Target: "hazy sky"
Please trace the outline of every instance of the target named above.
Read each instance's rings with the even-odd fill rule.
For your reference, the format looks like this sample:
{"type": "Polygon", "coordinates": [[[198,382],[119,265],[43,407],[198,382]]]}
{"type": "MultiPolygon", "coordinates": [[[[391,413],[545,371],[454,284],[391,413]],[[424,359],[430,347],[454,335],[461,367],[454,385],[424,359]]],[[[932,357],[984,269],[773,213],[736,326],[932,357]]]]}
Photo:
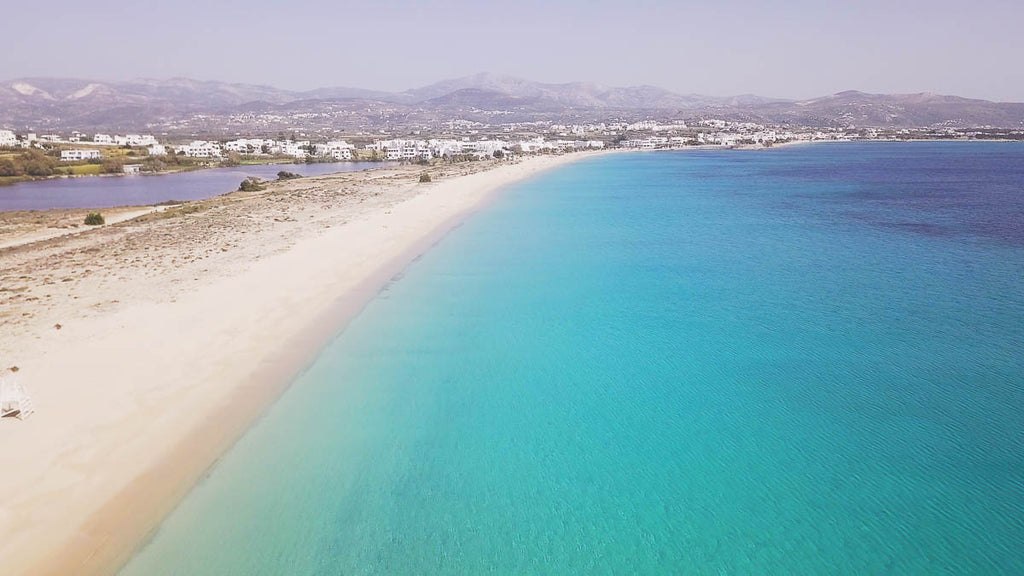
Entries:
{"type": "Polygon", "coordinates": [[[1007,101],[1024,101],[1024,0],[843,1],[811,0],[760,2],[751,0],[687,1],[518,0],[491,2],[485,0],[383,1],[310,0],[289,3],[266,0],[169,0],[133,2],[122,0],[7,2],[0,20],[0,79],[33,76],[70,76],[110,80],[172,76],[266,84],[298,90],[337,85],[396,91],[486,70],[546,82],[585,80],[610,85],[652,84],[677,91],[719,95],[754,93],[767,96],[804,98],[853,89],[875,92],[936,92],[1007,101]]]}

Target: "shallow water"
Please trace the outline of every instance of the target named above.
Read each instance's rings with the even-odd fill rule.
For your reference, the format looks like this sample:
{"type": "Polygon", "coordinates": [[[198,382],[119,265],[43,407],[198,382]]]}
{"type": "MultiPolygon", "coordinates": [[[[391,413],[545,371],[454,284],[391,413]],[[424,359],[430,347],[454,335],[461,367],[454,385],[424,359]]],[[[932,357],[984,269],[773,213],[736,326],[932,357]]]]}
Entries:
{"type": "Polygon", "coordinates": [[[388,574],[1024,574],[1024,250],[1024,145],[979,143],[869,144],[809,146],[760,152],[698,152],[616,155],[583,161],[513,186],[392,282],[183,502],[123,575],[388,574]]]}

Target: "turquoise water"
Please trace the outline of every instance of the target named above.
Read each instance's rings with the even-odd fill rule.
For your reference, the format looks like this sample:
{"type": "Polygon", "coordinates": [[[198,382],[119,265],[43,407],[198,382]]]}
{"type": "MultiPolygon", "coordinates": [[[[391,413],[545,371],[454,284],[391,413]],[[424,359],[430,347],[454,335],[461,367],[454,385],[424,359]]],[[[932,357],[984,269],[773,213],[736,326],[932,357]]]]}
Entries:
{"type": "Polygon", "coordinates": [[[1023,574],[1024,559],[1024,146],[1013,144],[838,144],[755,152],[696,152],[622,155],[585,160],[512,187],[393,281],[187,498],[122,573],[126,575],[565,574],[1023,574]]]}

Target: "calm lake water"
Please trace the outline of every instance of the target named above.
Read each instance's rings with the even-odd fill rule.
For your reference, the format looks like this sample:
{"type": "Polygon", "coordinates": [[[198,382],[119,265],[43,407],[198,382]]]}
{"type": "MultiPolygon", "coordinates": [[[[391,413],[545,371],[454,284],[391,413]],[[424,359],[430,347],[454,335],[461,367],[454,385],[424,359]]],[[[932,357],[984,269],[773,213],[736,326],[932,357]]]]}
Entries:
{"type": "Polygon", "coordinates": [[[446,238],[388,286],[170,515],[154,538],[123,571],[123,576],[375,575],[405,574],[1024,575],[1024,145],[979,143],[867,144],[807,146],[760,152],[728,151],[617,155],[581,161],[516,185],[446,238]]]}
{"type": "Polygon", "coordinates": [[[0,187],[0,211],[23,210],[42,210],[60,208],[103,208],[119,206],[148,205],[173,200],[200,200],[235,190],[241,181],[250,176],[272,179],[283,170],[308,176],[361,170],[386,166],[378,162],[338,162],[340,163],[281,164],[219,168],[174,174],[68,178],[19,183],[0,187]]]}

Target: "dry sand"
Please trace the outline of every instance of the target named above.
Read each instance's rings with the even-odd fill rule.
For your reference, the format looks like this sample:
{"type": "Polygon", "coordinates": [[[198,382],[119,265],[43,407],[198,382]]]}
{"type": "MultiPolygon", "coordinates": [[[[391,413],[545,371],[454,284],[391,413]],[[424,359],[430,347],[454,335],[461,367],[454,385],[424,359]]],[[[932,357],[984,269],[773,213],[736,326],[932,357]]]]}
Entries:
{"type": "Polygon", "coordinates": [[[0,225],[0,274],[0,367],[19,366],[18,376],[33,397],[37,413],[24,421],[0,419],[0,570],[5,574],[106,574],[116,570],[208,468],[316,355],[322,346],[395,274],[504,185],[583,155],[531,157],[516,163],[472,163],[428,168],[435,182],[416,183],[423,168],[411,167],[307,178],[278,184],[258,193],[237,193],[154,212],[76,234],[53,237],[52,221],[72,221],[79,215],[60,212],[11,216],[0,225]]]}

